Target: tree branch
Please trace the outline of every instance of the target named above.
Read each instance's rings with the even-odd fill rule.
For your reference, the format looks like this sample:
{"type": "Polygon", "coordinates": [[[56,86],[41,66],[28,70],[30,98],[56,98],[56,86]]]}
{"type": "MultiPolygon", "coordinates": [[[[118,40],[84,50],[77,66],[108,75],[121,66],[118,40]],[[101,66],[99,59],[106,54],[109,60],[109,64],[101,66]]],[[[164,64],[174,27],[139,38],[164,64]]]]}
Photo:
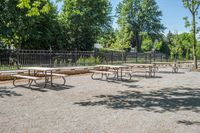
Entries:
{"type": "Polygon", "coordinates": [[[200,6],[199,4],[198,4],[195,10],[196,13],[197,11],[200,6]]]}

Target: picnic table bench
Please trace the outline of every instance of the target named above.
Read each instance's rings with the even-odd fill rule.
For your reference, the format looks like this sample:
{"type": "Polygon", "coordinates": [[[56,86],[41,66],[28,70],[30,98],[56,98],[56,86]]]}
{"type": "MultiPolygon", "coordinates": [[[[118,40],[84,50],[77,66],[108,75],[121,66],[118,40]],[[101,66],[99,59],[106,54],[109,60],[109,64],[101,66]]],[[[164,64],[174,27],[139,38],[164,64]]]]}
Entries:
{"type": "Polygon", "coordinates": [[[30,76],[22,75],[16,74],[18,75],[11,75],[14,77],[13,82],[13,84],[15,87],[19,85],[15,85],[17,84],[15,83],[17,79],[17,78],[28,79],[29,81],[27,85],[28,85],[29,88],[31,86],[33,81],[37,82],[35,81],[41,79],[40,77],[30,76]]]}
{"type": "MultiPolygon", "coordinates": [[[[123,73],[124,73],[123,69],[127,68],[127,66],[121,65],[96,65],[95,68],[101,69],[105,69],[103,68],[108,69],[109,72],[114,72],[115,76],[113,77],[117,80],[123,80],[123,73]]],[[[128,78],[131,79],[131,78],[132,77],[128,78]]]]}
{"type": "Polygon", "coordinates": [[[178,67],[183,69],[184,68],[188,69],[189,67],[190,69],[194,66],[194,62],[189,60],[190,61],[177,61],[177,65],[178,67]]]}
{"type": "Polygon", "coordinates": [[[171,67],[172,69],[172,73],[177,73],[178,71],[178,67],[176,62],[155,62],[151,63],[154,64],[157,68],[158,69],[160,67],[171,67]]]}
{"type": "Polygon", "coordinates": [[[155,76],[155,70],[156,72],[155,67],[155,65],[151,64],[141,64],[129,63],[125,63],[127,64],[123,64],[125,65],[129,67],[129,68],[124,71],[126,71],[131,73],[131,75],[132,77],[134,73],[145,73],[145,77],[151,77],[155,76]]]}
{"type": "Polygon", "coordinates": [[[117,72],[111,71],[106,71],[94,70],[90,70],[91,74],[92,72],[91,78],[95,80],[98,79],[93,76],[96,74],[101,74],[101,78],[102,80],[105,75],[106,79],[107,81],[108,79],[110,74],[111,76],[113,74],[115,77],[116,73],[117,72]]]}
{"type": "Polygon", "coordinates": [[[17,78],[28,79],[28,84],[29,88],[31,86],[33,81],[37,84],[39,83],[35,82],[43,77],[45,78],[44,87],[46,87],[47,83],[50,83],[51,86],[53,86],[53,76],[61,77],[63,80],[63,84],[59,84],[62,85],[64,85],[66,83],[65,76],[66,76],[68,75],[56,73],[52,72],[60,69],[58,68],[53,68],[37,67],[24,67],[20,69],[26,70],[28,71],[28,75],[19,74],[15,75],[11,75],[14,77],[13,84],[15,86],[17,86],[15,82],[16,82],[17,78]],[[42,72],[42,76],[39,75],[40,72],[42,72]],[[31,74],[31,71],[33,71],[33,74],[31,74]]]}

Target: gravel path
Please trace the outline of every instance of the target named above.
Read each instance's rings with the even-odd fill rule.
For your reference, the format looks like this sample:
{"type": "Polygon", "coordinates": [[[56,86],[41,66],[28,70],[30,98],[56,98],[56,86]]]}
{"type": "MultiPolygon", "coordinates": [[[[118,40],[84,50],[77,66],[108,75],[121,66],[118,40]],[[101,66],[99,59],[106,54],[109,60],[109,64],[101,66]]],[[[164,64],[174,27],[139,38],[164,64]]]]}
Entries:
{"type": "Polygon", "coordinates": [[[159,73],[157,78],[150,78],[134,77],[131,82],[111,81],[103,81],[93,80],[90,78],[90,74],[67,77],[67,86],[60,88],[37,88],[31,89],[19,87],[14,89],[11,82],[0,82],[0,133],[66,133],[147,133],[200,133],[200,73],[194,72],[188,72],[182,69],[182,72],[177,74],[165,73],[159,73]]]}

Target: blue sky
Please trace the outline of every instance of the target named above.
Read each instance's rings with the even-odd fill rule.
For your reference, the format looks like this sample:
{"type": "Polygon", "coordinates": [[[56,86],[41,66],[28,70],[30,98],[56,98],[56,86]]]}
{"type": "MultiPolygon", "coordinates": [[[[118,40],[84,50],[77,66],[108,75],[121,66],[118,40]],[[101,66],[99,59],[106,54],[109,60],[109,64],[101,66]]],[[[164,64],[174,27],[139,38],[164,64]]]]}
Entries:
{"type": "MultiPolygon", "coordinates": [[[[165,33],[168,33],[169,30],[173,31],[171,32],[176,32],[180,33],[190,31],[184,27],[185,23],[184,22],[183,17],[188,16],[190,16],[189,11],[183,7],[182,2],[182,0],[156,0],[160,9],[161,10],[163,14],[162,18],[162,22],[167,29],[166,29],[165,33]]],[[[123,0],[111,0],[111,5],[112,3],[113,9],[112,14],[115,15],[115,10],[119,2],[123,0]]],[[[113,26],[115,28],[117,28],[116,19],[114,19],[113,26]]],[[[62,7],[61,6],[61,4],[58,4],[58,8],[62,7]]],[[[54,1],[56,0],[52,0],[54,1]]]]}

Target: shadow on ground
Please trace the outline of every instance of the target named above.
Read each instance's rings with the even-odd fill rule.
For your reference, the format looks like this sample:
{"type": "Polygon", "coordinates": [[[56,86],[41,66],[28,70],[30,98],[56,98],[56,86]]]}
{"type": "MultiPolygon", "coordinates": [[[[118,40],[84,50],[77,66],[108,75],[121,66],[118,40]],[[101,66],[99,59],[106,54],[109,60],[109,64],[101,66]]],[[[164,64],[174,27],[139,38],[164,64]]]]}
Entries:
{"type": "Polygon", "coordinates": [[[16,92],[6,88],[7,87],[0,87],[0,98],[8,97],[15,96],[23,96],[21,94],[17,93],[16,92]]]}
{"type": "Polygon", "coordinates": [[[160,70],[162,71],[158,71],[157,73],[168,74],[185,74],[185,72],[177,72],[175,73],[170,71],[166,71],[160,70]]]}
{"type": "Polygon", "coordinates": [[[140,78],[153,79],[164,78],[161,76],[156,76],[150,77],[143,75],[135,74],[131,76],[133,77],[131,78],[139,77],[140,78]]]}
{"type": "Polygon", "coordinates": [[[32,90],[32,91],[47,92],[48,92],[48,90],[58,91],[67,90],[73,88],[74,88],[74,86],[66,85],[56,85],[55,83],[53,87],[52,87],[48,85],[44,88],[44,84],[40,84],[36,85],[32,85],[31,87],[23,86],[25,85],[20,85],[16,87],[13,88],[13,89],[18,87],[32,90]]]}
{"type": "Polygon", "coordinates": [[[78,102],[74,103],[82,106],[104,106],[108,108],[117,109],[136,109],[156,112],[159,113],[170,112],[174,112],[184,110],[189,110],[195,112],[200,112],[200,88],[190,88],[178,87],[176,88],[166,88],[156,91],[147,92],[127,91],[120,91],[118,95],[103,95],[95,96],[92,100],[88,101],[87,101],[78,102]]]}
{"type": "Polygon", "coordinates": [[[187,126],[194,125],[198,125],[199,127],[200,123],[200,122],[196,121],[192,121],[182,120],[183,121],[179,121],[176,123],[186,125],[187,126]]]}

